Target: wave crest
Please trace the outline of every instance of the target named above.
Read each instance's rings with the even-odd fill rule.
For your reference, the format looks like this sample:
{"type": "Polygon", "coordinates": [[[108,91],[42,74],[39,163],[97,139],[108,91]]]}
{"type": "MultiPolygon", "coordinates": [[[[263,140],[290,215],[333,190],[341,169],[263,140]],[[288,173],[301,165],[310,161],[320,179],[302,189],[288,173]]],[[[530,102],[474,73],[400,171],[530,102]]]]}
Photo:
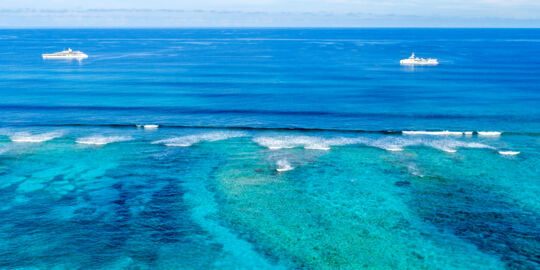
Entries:
{"type": "Polygon", "coordinates": [[[82,144],[95,145],[105,145],[111,143],[126,141],[132,140],[132,137],[126,136],[108,136],[98,135],[95,135],[86,137],[81,138],[77,138],[76,143],[82,144]]]}
{"type": "Polygon", "coordinates": [[[311,150],[321,150],[325,151],[330,150],[331,146],[338,146],[354,144],[358,144],[366,142],[366,138],[346,138],[344,137],[328,138],[305,136],[278,136],[274,137],[266,136],[262,136],[252,139],[256,143],[271,150],[275,150],[300,147],[311,150]]]}
{"type": "Polygon", "coordinates": [[[281,159],[276,162],[277,167],[276,170],[276,171],[281,172],[289,171],[294,169],[289,162],[285,159],[281,159]]]}
{"type": "Polygon", "coordinates": [[[189,135],[178,137],[171,138],[163,140],[154,141],[152,144],[163,144],[167,146],[180,147],[188,147],[200,142],[204,141],[208,141],[210,142],[224,140],[239,137],[244,137],[248,135],[243,132],[210,132],[208,133],[199,134],[193,135],[189,135]]]}
{"type": "Polygon", "coordinates": [[[460,132],[462,131],[451,131],[445,130],[447,131],[402,131],[402,134],[407,135],[422,135],[441,136],[455,136],[472,135],[471,131],[460,132]]]}
{"type": "Polygon", "coordinates": [[[511,156],[520,154],[520,152],[518,151],[499,151],[497,152],[501,155],[509,155],[511,156]]]}
{"type": "Polygon", "coordinates": [[[478,148],[495,149],[495,148],[481,143],[473,142],[469,142],[444,138],[439,139],[427,138],[413,138],[392,136],[375,139],[362,137],[350,138],[343,137],[327,138],[304,136],[278,136],[274,137],[264,136],[253,138],[256,143],[271,150],[283,149],[301,147],[312,150],[328,150],[333,146],[351,145],[356,144],[383,149],[389,151],[403,151],[404,148],[409,146],[420,145],[431,147],[442,151],[452,153],[456,152],[458,148],[478,148]]]}
{"type": "Polygon", "coordinates": [[[159,125],[155,124],[152,124],[140,125],[139,124],[135,126],[138,128],[142,128],[146,130],[155,130],[159,128],[159,125]]]}
{"type": "Polygon", "coordinates": [[[57,138],[61,137],[63,134],[60,132],[50,132],[38,134],[33,134],[26,132],[18,132],[8,137],[10,137],[11,142],[24,143],[36,143],[48,141],[57,138]]]}
{"type": "Polygon", "coordinates": [[[478,136],[486,136],[497,137],[501,135],[502,133],[503,132],[495,131],[478,131],[478,136]]]}
{"type": "Polygon", "coordinates": [[[453,140],[434,140],[430,141],[423,141],[422,144],[445,152],[454,153],[456,152],[458,148],[476,148],[495,149],[494,147],[480,143],[472,142],[468,142],[453,140]]]}

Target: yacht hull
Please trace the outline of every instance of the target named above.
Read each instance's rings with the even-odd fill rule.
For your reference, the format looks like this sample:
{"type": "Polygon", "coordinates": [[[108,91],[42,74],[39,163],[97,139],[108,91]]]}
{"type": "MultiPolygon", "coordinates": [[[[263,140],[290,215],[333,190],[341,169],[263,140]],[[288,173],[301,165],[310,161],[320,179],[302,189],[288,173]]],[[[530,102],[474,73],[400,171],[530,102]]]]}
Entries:
{"type": "Polygon", "coordinates": [[[400,60],[400,64],[403,65],[413,66],[416,65],[432,65],[430,66],[438,65],[438,60],[433,58],[427,58],[429,59],[415,57],[414,51],[411,56],[409,58],[400,60]]]}
{"type": "Polygon", "coordinates": [[[436,62],[430,62],[432,61],[421,62],[409,61],[401,60],[400,63],[402,65],[437,65],[440,63],[436,62]]]}
{"type": "Polygon", "coordinates": [[[61,56],[57,55],[43,54],[42,57],[44,59],[85,59],[89,57],[86,55],[77,55],[61,56]]]}

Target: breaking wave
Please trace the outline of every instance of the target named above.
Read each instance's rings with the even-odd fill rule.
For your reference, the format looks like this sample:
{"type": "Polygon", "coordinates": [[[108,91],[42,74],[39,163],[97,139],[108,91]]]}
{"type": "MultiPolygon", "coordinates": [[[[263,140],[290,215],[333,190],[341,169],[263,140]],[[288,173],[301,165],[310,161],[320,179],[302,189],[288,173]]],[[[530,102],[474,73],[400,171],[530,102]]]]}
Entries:
{"type": "Polygon", "coordinates": [[[474,133],[471,131],[467,131],[463,132],[461,131],[402,131],[402,134],[407,135],[423,135],[442,136],[456,136],[471,135],[474,133]]]}
{"type": "Polygon", "coordinates": [[[502,133],[503,132],[495,131],[479,131],[477,132],[478,136],[487,136],[496,137],[501,135],[502,133]]]}
{"type": "Polygon", "coordinates": [[[248,135],[243,132],[210,132],[208,133],[199,134],[193,135],[189,135],[178,137],[171,138],[152,142],[152,144],[163,144],[167,146],[180,147],[188,147],[200,142],[205,141],[211,141],[209,142],[224,140],[231,138],[240,137],[244,137],[248,135]]]}
{"type": "Polygon", "coordinates": [[[440,150],[446,152],[451,153],[455,153],[460,148],[477,148],[496,149],[488,145],[483,144],[474,142],[469,142],[446,138],[442,139],[418,138],[389,137],[388,137],[374,140],[366,144],[366,145],[379,148],[384,149],[388,151],[402,151],[405,147],[412,146],[425,146],[440,150]]]}
{"type": "Polygon", "coordinates": [[[339,146],[353,144],[358,144],[363,143],[368,140],[364,138],[347,138],[343,137],[331,138],[326,138],[307,136],[277,136],[273,137],[265,136],[260,136],[253,139],[256,143],[271,150],[275,150],[287,148],[293,148],[302,147],[305,149],[316,150],[320,150],[325,151],[330,150],[331,146],[339,146]]]}
{"type": "Polygon", "coordinates": [[[148,124],[146,125],[136,125],[137,128],[142,128],[146,130],[155,130],[159,128],[159,125],[155,124],[148,124]]]}
{"type": "Polygon", "coordinates": [[[132,140],[132,137],[126,136],[113,136],[93,135],[95,136],[90,136],[77,139],[76,143],[82,144],[95,145],[105,145],[111,143],[126,141],[132,140]]]}
{"type": "Polygon", "coordinates": [[[511,156],[520,154],[520,152],[518,151],[499,151],[497,152],[501,155],[509,155],[511,156]]]}
{"type": "MultiPolygon", "coordinates": [[[[392,134],[384,136],[365,136],[353,137],[346,136],[328,137],[309,135],[254,135],[247,131],[222,130],[224,131],[213,131],[197,134],[188,135],[153,141],[152,144],[161,144],[176,147],[188,147],[203,141],[213,142],[238,137],[252,137],[253,142],[272,150],[295,148],[303,148],[307,150],[328,151],[333,147],[348,145],[361,145],[383,149],[387,151],[401,151],[410,146],[425,146],[449,153],[455,153],[461,148],[479,148],[496,150],[501,155],[516,155],[520,152],[496,148],[486,144],[474,141],[469,135],[476,134],[480,136],[499,136],[502,132],[492,131],[477,132],[447,131],[404,131],[403,136],[396,134],[392,134]],[[453,136],[464,136],[462,139],[453,136]]],[[[28,132],[4,133],[14,143],[36,143],[48,141],[63,136],[61,132],[32,133],[28,132]]],[[[93,135],[76,139],[76,144],[103,145],[111,143],[132,140],[130,136],[115,136],[93,135]]],[[[146,125],[137,125],[138,128],[151,129],[158,129],[159,125],[150,124],[146,125]]]]}
{"type": "Polygon", "coordinates": [[[263,136],[252,139],[256,143],[271,150],[275,150],[301,147],[312,150],[329,150],[333,146],[353,145],[355,144],[378,148],[390,151],[403,151],[405,147],[418,145],[431,147],[445,152],[454,153],[460,148],[477,148],[496,149],[493,147],[482,143],[461,141],[452,139],[409,138],[405,137],[399,137],[395,136],[376,139],[360,137],[352,138],[341,137],[331,138],[327,138],[304,136],[278,136],[274,137],[263,136]]]}
{"type": "Polygon", "coordinates": [[[277,166],[276,171],[281,172],[289,171],[294,169],[289,162],[285,159],[280,159],[282,160],[278,160],[276,163],[277,166]]]}
{"type": "Polygon", "coordinates": [[[439,150],[450,153],[454,153],[456,152],[458,148],[476,148],[495,149],[494,147],[480,143],[472,142],[468,142],[453,140],[433,140],[431,141],[423,141],[422,144],[426,146],[432,147],[439,150]]]}
{"type": "Polygon", "coordinates": [[[22,143],[36,143],[48,141],[62,136],[62,132],[50,132],[38,134],[33,134],[26,132],[18,132],[9,136],[11,141],[13,142],[22,143]]]}
{"type": "Polygon", "coordinates": [[[411,145],[418,144],[420,143],[420,140],[414,139],[407,139],[399,137],[387,137],[385,138],[375,139],[367,141],[365,144],[368,146],[374,147],[386,150],[395,152],[396,151],[403,151],[404,148],[411,145]]]}

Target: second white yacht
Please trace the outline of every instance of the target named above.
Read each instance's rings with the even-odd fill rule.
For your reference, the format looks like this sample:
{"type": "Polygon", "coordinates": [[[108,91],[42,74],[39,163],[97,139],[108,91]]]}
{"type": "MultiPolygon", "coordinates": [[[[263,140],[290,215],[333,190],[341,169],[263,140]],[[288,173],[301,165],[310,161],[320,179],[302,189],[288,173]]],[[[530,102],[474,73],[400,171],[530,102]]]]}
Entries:
{"type": "Polygon", "coordinates": [[[43,59],[79,59],[77,60],[88,58],[88,55],[80,51],[72,51],[69,47],[68,50],[50,54],[42,54],[43,59]]]}
{"type": "Polygon", "coordinates": [[[415,55],[413,52],[412,54],[409,58],[401,60],[400,59],[400,64],[403,65],[437,65],[439,64],[437,59],[429,58],[427,59],[415,57],[415,55]]]}

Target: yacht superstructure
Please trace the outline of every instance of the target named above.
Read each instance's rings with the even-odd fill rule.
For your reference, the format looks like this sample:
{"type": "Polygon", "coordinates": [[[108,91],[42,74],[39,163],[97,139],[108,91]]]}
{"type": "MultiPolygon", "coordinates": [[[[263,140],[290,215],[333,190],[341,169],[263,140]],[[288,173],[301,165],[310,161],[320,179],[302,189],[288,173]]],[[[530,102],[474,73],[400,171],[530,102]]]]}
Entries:
{"type": "Polygon", "coordinates": [[[43,59],[79,59],[77,60],[88,58],[88,55],[80,51],[72,51],[69,47],[68,50],[50,54],[42,54],[43,59]]]}
{"type": "Polygon", "coordinates": [[[410,57],[406,59],[400,60],[400,64],[403,65],[437,65],[439,64],[437,59],[429,58],[427,59],[415,57],[414,51],[410,57]]]}

